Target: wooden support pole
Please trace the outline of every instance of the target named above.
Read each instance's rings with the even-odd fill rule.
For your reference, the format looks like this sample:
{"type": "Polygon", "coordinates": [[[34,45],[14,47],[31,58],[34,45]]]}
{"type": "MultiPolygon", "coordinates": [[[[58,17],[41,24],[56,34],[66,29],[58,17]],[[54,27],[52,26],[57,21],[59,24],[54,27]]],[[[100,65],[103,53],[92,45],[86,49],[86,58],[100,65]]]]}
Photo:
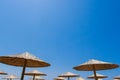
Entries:
{"type": "Polygon", "coordinates": [[[26,59],[25,59],[23,68],[21,78],[21,80],[24,80],[24,75],[26,67],[27,61],[26,59]]]}

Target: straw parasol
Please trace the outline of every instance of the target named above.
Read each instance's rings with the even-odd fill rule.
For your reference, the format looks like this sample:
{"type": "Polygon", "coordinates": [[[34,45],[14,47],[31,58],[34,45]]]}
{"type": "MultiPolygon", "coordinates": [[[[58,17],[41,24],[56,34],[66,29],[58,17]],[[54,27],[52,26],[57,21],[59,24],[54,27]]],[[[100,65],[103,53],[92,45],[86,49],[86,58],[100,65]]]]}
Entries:
{"type": "Polygon", "coordinates": [[[45,76],[47,75],[43,73],[38,71],[39,70],[33,70],[29,72],[27,72],[23,75],[28,75],[33,76],[33,80],[35,80],[35,76],[45,76]]]}
{"type": "Polygon", "coordinates": [[[59,77],[64,77],[69,79],[67,80],[69,80],[70,77],[79,77],[79,75],[78,74],[74,74],[70,72],[66,72],[66,73],[60,75],[59,77]]]}
{"type": "MultiPolygon", "coordinates": [[[[39,76],[35,76],[35,79],[34,80],[35,80],[46,80],[44,79],[39,76]]],[[[33,80],[33,79],[34,78],[30,78],[30,80],[33,80]]]]}
{"type": "Polygon", "coordinates": [[[115,76],[114,79],[120,79],[120,74],[119,76],[115,76]]]}
{"type": "Polygon", "coordinates": [[[82,64],[73,68],[73,69],[77,70],[81,71],[79,70],[84,71],[93,71],[94,72],[95,80],[97,80],[96,74],[96,70],[102,70],[111,69],[119,67],[117,64],[114,64],[106,62],[96,60],[92,59],[93,60],[89,60],[89,61],[82,64]]]}
{"type": "Polygon", "coordinates": [[[23,67],[21,78],[21,80],[25,79],[24,78],[25,68],[28,67],[45,67],[50,66],[50,64],[42,60],[41,60],[38,58],[27,52],[23,52],[25,53],[13,55],[7,56],[0,56],[0,62],[6,64],[16,66],[23,67]]]}
{"type": "Polygon", "coordinates": [[[0,71],[0,75],[7,75],[7,73],[3,71],[0,71]]]}
{"type": "Polygon", "coordinates": [[[64,80],[64,78],[62,77],[56,77],[58,78],[54,78],[54,80],[64,80]]]}
{"type": "Polygon", "coordinates": [[[1,79],[9,79],[10,80],[15,79],[19,79],[16,75],[13,74],[9,75],[1,79]]]}
{"type": "MultiPolygon", "coordinates": [[[[100,78],[107,78],[107,76],[100,74],[96,73],[96,77],[99,79],[100,78]]],[[[90,76],[87,77],[90,79],[91,79],[95,78],[94,74],[90,76]]]]}

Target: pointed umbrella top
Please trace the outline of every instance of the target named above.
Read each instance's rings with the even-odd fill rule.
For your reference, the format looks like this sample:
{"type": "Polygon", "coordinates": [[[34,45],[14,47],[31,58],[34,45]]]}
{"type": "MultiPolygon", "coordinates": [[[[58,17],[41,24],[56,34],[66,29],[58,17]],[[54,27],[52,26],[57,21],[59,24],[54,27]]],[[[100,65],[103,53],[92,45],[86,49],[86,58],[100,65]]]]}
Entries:
{"type": "Polygon", "coordinates": [[[3,63],[10,65],[19,66],[23,67],[25,60],[27,61],[26,67],[45,67],[50,66],[50,64],[45,62],[42,60],[38,58],[27,52],[23,52],[25,53],[12,55],[6,56],[0,56],[0,62],[3,63]]]}
{"type": "MultiPolygon", "coordinates": [[[[35,76],[35,80],[45,80],[39,76],[35,76]]],[[[33,80],[33,78],[30,78],[30,80],[33,80]]]]}
{"type": "Polygon", "coordinates": [[[16,75],[12,74],[10,75],[9,75],[3,78],[4,79],[17,79],[18,77],[16,75]]]}
{"type": "Polygon", "coordinates": [[[117,68],[118,66],[119,65],[110,63],[97,60],[93,59],[89,60],[89,61],[82,64],[78,66],[74,67],[74,69],[79,70],[88,71],[92,71],[93,70],[93,66],[92,65],[96,66],[95,67],[95,70],[104,70],[108,69],[117,68]]]}
{"type": "MultiPolygon", "coordinates": [[[[96,77],[99,78],[107,78],[107,76],[100,74],[96,73],[96,77]]],[[[95,78],[94,74],[90,76],[87,77],[90,78],[95,78]]]]}
{"type": "Polygon", "coordinates": [[[43,76],[41,75],[45,76],[47,75],[37,70],[33,70],[29,72],[24,73],[26,74],[24,75],[37,75],[35,77],[39,75],[40,77],[40,75],[43,76]]]}
{"type": "Polygon", "coordinates": [[[80,77],[78,76],[80,75],[76,74],[70,72],[66,72],[66,73],[60,75],[59,77],[80,77]]]}
{"type": "Polygon", "coordinates": [[[75,80],[86,80],[84,78],[80,77],[75,80]]]}
{"type": "Polygon", "coordinates": [[[58,77],[53,80],[64,80],[64,78],[62,77],[58,77]]]}
{"type": "Polygon", "coordinates": [[[44,60],[41,60],[35,56],[28,52],[25,52],[21,54],[10,55],[8,56],[21,58],[28,59],[30,59],[42,61],[44,60]]]}
{"type": "Polygon", "coordinates": [[[113,78],[115,79],[120,79],[120,75],[115,77],[113,78]]]}
{"type": "Polygon", "coordinates": [[[95,64],[112,64],[110,63],[101,61],[93,59],[90,59],[90,60],[82,64],[82,65],[86,65],[95,64]]]}

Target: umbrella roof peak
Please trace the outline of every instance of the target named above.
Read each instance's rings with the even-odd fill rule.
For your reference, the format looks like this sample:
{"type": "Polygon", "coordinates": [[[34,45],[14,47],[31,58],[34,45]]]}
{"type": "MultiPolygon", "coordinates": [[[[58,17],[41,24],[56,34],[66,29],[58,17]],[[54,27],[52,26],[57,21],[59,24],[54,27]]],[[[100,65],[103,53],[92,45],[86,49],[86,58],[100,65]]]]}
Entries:
{"type": "Polygon", "coordinates": [[[42,80],[42,77],[40,76],[35,76],[35,78],[41,78],[42,80]]]}
{"type": "MultiPolygon", "coordinates": [[[[35,76],[35,80],[45,80],[43,78],[39,76],[35,76]]],[[[29,79],[32,80],[33,80],[33,76],[32,78],[29,79]]]]}
{"type": "Polygon", "coordinates": [[[82,64],[82,65],[91,64],[110,64],[112,63],[101,61],[93,59],[90,59],[90,60],[82,64]]]}
{"type": "Polygon", "coordinates": [[[120,75],[119,75],[115,77],[120,77],[120,75]]]}
{"type": "Polygon", "coordinates": [[[120,75],[116,76],[115,75],[114,79],[120,79],[120,75]]]}
{"type": "Polygon", "coordinates": [[[39,73],[43,74],[43,73],[37,70],[33,70],[28,72],[29,73],[39,73]]]}
{"type": "Polygon", "coordinates": [[[55,80],[64,80],[66,78],[62,77],[59,77],[55,78],[55,80]]]}
{"type": "Polygon", "coordinates": [[[41,76],[39,75],[43,76],[41,75],[45,76],[47,75],[37,70],[33,70],[25,73],[23,74],[27,75],[32,75],[41,76]]]}
{"type": "Polygon", "coordinates": [[[84,78],[80,77],[75,80],[86,80],[84,78]]]}
{"type": "Polygon", "coordinates": [[[78,75],[71,72],[66,72],[62,75],[78,75]]]}
{"type": "Polygon", "coordinates": [[[66,74],[74,74],[71,72],[66,72],[66,74]]]}
{"type": "Polygon", "coordinates": [[[28,52],[24,52],[24,53],[12,55],[9,56],[12,57],[17,57],[27,59],[31,59],[43,61],[41,60],[30,53],[28,52]]]}
{"type": "Polygon", "coordinates": [[[66,73],[60,75],[59,77],[69,77],[67,76],[72,77],[78,77],[80,75],[69,72],[66,72],[66,73]]]}
{"type": "Polygon", "coordinates": [[[0,73],[6,73],[4,71],[0,71],[0,73]]]}
{"type": "Polygon", "coordinates": [[[3,78],[7,79],[11,79],[9,78],[15,79],[13,78],[18,78],[16,75],[12,74],[9,75],[3,78]]]}

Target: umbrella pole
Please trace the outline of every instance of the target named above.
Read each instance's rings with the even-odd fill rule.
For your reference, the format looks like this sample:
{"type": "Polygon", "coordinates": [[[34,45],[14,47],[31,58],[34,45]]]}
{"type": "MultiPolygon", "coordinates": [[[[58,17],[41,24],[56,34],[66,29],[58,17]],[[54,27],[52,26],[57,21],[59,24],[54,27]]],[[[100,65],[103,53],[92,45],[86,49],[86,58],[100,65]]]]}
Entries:
{"type": "Polygon", "coordinates": [[[24,75],[27,62],[27,60],[25,60],[24,63],[23,70],[22,71],[21,80],[25,79],[24,78],[24,75]]]}
{"type": "Polygon", "coordinates": [[[94,66],[93,64],[93,70],[95,78],[95,80],[98,80],[96,76],[95,64],[94,66]]]}
{"type": "Polygon", "coordinates": [[[33,80],[35,80],[35,73],[33,76],[33,80]]]}
{"type": "Polygon", "coordinates": [[[70,77],[68,75],[68,80],[70,80],[70,77]]]}

